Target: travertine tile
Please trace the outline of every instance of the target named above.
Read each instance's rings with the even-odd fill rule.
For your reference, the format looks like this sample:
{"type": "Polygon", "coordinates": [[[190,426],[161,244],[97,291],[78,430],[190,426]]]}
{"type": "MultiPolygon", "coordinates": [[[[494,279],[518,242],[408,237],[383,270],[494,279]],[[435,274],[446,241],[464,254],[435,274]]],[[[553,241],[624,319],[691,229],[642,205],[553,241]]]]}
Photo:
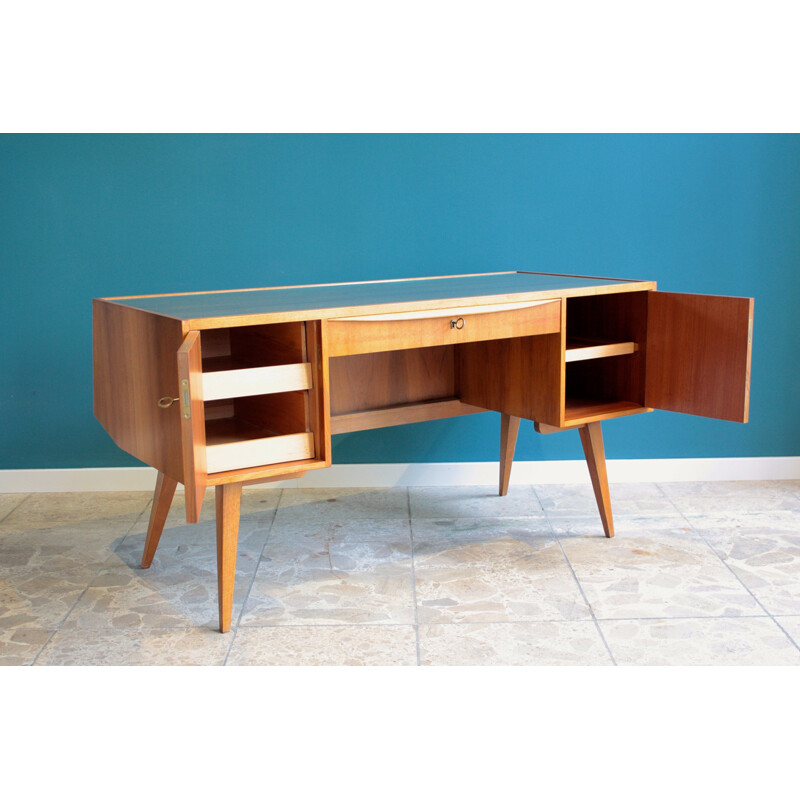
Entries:
{"type": "Polygon", "coordinates": [[[600,626],[618,665],[682,665],[686,666],[785,665],[800,665],[800,652],[780,629],[772,619],[764,618],[600,621],[600,626]]]}
{"type": "MultiPolygon", "coordinates": [[[[57,525],[53,519],[39,521],[48,527],[34,528],[27,520],[16,516],[22,512],[18,510],[6,520],[7,525],[0,537],[0,575],[8,568],[26,568],[43,573],[52,573],[82,567],[98,566],[107,560],[120,545],[135,519],[135,512],[118,518],[109,516],[92,519],[82,522],[67,515],[63,524],[57,525]]],[[[33,514],[34,518],[42,516],[41,509],[33,514]]]]}
{"type": "Polygon", "coordinates": [[[0,666],[24,666],[32,664],[35,659],[54,631],[35,628],[19,628],[14,630],[0,630],[0,666]]]}
{"type": "Polygon", "coordinates": [[[416,556],[464,544],[483,542],[489,542],[500,539],[517,539],[522,540],[552,538],[549,525],[543,517],[529,518],[478,518],[429,519],[415,518],[412,522],[412,531],[416,556]]]}
{"type": "Polygon", "coordinates": [[[415,550],[414,564],[418,619],[420,623],[532,621],[591,619],[591,614],[557,543],[548,533],[523,539],[509,537],[487,541],[461,541],[451,546],[438,546],[430,544],[415,550]]]}
{"type": "Polygon", "coordinates": [[[11,493],[7,494],[0,494],[0,523],[6,517],[29,495],[26,494],[11,493]]]}
{"type": "MultiPolygon", "coordinates": [[[[158,551],[158,565],[145,570],[137,567],[138,555],[122,553],[118,561],[100,571],[63,624],[64,628],[100,629],[105,628],[170,628],[203,627],[216,629],[218,625],[218,608],[216,548],[208,545],[183,545],[172,551],[158,551]]],[[[233,621],[237,618],[257,564],[257,555],[240,549],[237,558],[233,606],[233,621]]]]}
{"type": "MultiPolygon", "coordinates": [[[[419,620],[422,664],[602,664],[610,661],[570,567],[570,562],[621,663],[798,664],[800,633],[800,481],[722,483],[611,485],[617,538],[605,540],[590,487],[540,487],[546,518],[531,487],[513,486],[508,498],[498,498],[495,487],[370,490],[244,489],[233,626],[255,577],[229,663],[300,664],[416,664],[415,619],[419,620]],[[785,634],[752,596],[777,618],[785,634]]],[[[222,664],[232,638],[218,633],[214,493],[208,492],[200,525],[185,525],[182,494],[178,492],[152,569],[139,569],[151,498],[150,493],[0,495],[0,664],[59,663],[92,664],[222,664]]]]}
{"type": "Polygon", "coordinates": [[[589,602],[598,618],[644,618],[763,615],[763,610],[709,546],[698,536],[681,531],[650,531],[645,534],[627,534],[604,540],[594,537],[566,536],[561,539],[562,545],[589,602]]]}
{"type": "Polygon", "coordinates": [[[417,665],[415,633],[412,625],[320,625],[315,626],[239,627],[227,661],[227,666],[388,666],[417,665]]]}
{"type": "Polygon", "coordinates": [[[62,629],[55,634],[36,660],[36,665],[63,666],[95,665],[100,666],[159,666],[198,665],[219,666],[223,664],[231,641],[232,634],[223,634],[209,629],[173,630],[94,630],[90,632],[78,629],[62,629]]]}
{"type": "Polygon", "coordinates": [[[58,627],[86,589],[100,568],[98,563],[71,567],[62,566],[49,572],[36,566],[7,567],[0,569],[0,630],[8,631],[21,628],[54,629],[58,627]]]}
{"type": "Polygon", "coordinates": [[[475,666],[507,666],[611,665],[611,660],[593,621],[575,622],[488,623],[452,625],[419,625],[420,665],[475,666]]]}
{"type": "Polygon", "coordinates": [[[421,518],[465,518],[488,517],[494,518],[509,517],[542,517],[543,512],[536,494],[531,486],[511,486],[508,493],[505,497],[498,496],[498,486],[421,487],[409,487],[410,506],[412,519],[421,518]]]}
{"type": "Polygon", "coordinates": [[[752,512],[720,511],[705,513],[688,513],[684,516],[693,528],[705,536],[710,533],[730,531],[735,531],[741,534],[746,534],[753,531],[768,530],[775,532],[800,532],[800,512],[791,510],[774,510],[772,511],[752,512]]]}
{"type": "Polygon", "coordinates": [[[323,545],[328,542],[361,542],[402,541],[408,544],[410,540],[410,525],[408,519],[361,519],[330,521],[318,518],[307,521],[300,519],[277,519],[270,530],[269,539],[270,543],[285,542],[305,542],[323,545]]]}
{"type": "Polygon", "coordinates": [[[786,480],[782,481],[776,481],[772,482],[779,486],[787,491],[791,492],[800,497],[800,480],[786,480]]]}
{"type": "Polygon", "coordinates": [[[12,534],[0,543],[0,577],[8,570],[18,570],[23,568],[49,574],[82,567],[100,566],[110,558],[123,541],[124,536],[76,530],[67,532],[31,531],[19,534],[12,534]]]}
{"type": "Polygon", "coordinates": [[[767,530],[746,530],[723,533],[717,530],[708,534],[709,543],[736,575],[763,605],[770,614],[800,614],[800,532],[774,532],[767,530]]]}
{"type": "Polygon", "coordinates": [[[335,542],[319,544],[305,541],[267,542],[242,618],[241,625],[349,624],[390,623],[410,624],[414,622],[413,589],[410,544],[403,542],[335,542]]]}
{"type": "Polygon", "coordinates": [[[150,495],[142,492],[99,492],[95,493],[42,493],[32,494],[9,513],[0,523],[0,541],[9,534],[29,531],[60,530],[112,531],[116,533],[125,533],[149,504],[150,495]]]}
{"type": "Polygon", "coordinates": [[[767,499],[797,492],[800,488],[800,481],[766,480],[762,481],[711,481],[661,482],[657,484],[667,496],[673,497],[690,496],[744,496],[767,499]]]}
{"type": "Polygon", "coordinates": [[[774,481],[734,481],[730,482],[707,482],[663,483],[658,485],[681,512],[690,517],[714,514],[769,513],[776,511],[793,511],[800,512],[800,498],[795,491],[780,482],[774,481]]]}
{"type": "Polygon", "coordinates": [[[408,501],[406,488],[372,489],[327,489],[283,489],[276,517],[276,523],[282,524],[304,522],[311,524],[323,524],[333,522],[349,522],[355,520],[394,519],[408,519],[408,501]]]}
{"type": "MultiPolygon", "coordinates": [[[[153,564],[155,568],[160,557],[168,552],[177,553],[182,552],[188,546],[197,546],[216,547],[216,522],[202,521],[196,524],[177,523],[167,520],[156,553],[153,564]]],[[[265,520],[257,518],[242,518],[239,528],[237,548],[241,551],[246,551],[256,556],[260,553],[271,527],[271,517],[265,520]]],[[[125,561],[137,566],[140,563],[146,537],[146,525],[142,526],[137,524],[136,528],[126,536],[123,542],[116,547],[116,552],[125,556],[125,561]]]]}
{"type": "MultiPolygon", "coordinates": [[[[630,536],[647,535],[651,533],[677,531],[684,535],[700,538],[689,522],[679,515],[660,514],[653,516],[631,514],[613,518],[615,533],[619,538],[626,539],[630,536]]],[[[554,534],[561,540],[569,538],[605,538],[603,527],[599,517],[585,516],[574,517],[556,516],[547,519],[554,534]]]]}
{"type": "MultiPolygon", "coordinates": [[[[240,512],[242,523],[252,524],[259,527],[270,524],[280,499],[281,489],[270,489],[243,487],[240,512]]],[[[175,529],[185,529],[189,535],[199,528],[214,530],[216,518],[215,493],[213,487],[207,489],[201,511],[199,524],[190,524],[186,523],[185,496],[183,492],[177,491],[171,504],[164,531],[175,529]]],[[[152,504],[148,503],[147,511],[137,521],[131,532],[138,534],[146,533],[152,504]]]]}
{"type": "MultiPolygon", "coordinates": [[[[654,483],[610,484],[610,493],[614,517],[629,516],[653,516],[663,514],[675,517],[678,513],[669,498],[654,483]]],[[[566,516],[598,516],[598,510],[593,490],[587,478],[587,484],[565,485],[535,485],[534,488],[545,512],[549,517],[566,516]]]]}

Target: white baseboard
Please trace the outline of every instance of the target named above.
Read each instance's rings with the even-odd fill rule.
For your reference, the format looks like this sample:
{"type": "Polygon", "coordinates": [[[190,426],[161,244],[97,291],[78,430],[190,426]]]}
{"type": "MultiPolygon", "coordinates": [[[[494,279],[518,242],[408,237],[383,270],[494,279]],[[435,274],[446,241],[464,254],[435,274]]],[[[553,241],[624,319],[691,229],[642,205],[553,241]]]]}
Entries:
{"type": "MultiPolygon", "coordinates": [[[[498,481],[498,466],[496,462],[461,463],[339,464],[327,469],[309,471],[303,478],[270,484],[275,487],[303,488],[490,485],[498,481]]],[[[609,481],[615,483],[751,480],[785,480],[800,479],[800,457],[752,457],[754,458],[608,460],[609,481]]],[[[136,468],[105,468],[0,470],[0,493],[95,491],[151,491],[155,485],[156,471],[148,467],[136,468]]],[[[563,484],[588,482],[588,472],[584,460],[515,462],[511,478],[511,484],[563,484]]]]}

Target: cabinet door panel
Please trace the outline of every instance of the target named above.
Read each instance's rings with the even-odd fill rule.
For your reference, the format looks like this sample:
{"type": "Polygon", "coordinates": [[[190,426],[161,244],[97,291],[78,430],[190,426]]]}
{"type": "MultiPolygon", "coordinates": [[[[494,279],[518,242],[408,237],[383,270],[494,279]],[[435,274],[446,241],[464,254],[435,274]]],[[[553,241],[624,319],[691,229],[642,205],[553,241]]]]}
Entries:
{"type": "Polygon", "coordinates": [[[745,423],[748,419],[753,307],[753,299],[669,293],[649,291],[646,356],[646,379],[645,402],[648,407],[745,423]]]}
{"type": "Polygon", "coordinates": [[[192,330],[187,335],[177,354],[179,381],[180,405],[186,511],[187,522],[194,523],[198,521],[204,497],[207,480],[204,405],[202,390],[202,364],[200,340],[200,333],[192,330]]]}

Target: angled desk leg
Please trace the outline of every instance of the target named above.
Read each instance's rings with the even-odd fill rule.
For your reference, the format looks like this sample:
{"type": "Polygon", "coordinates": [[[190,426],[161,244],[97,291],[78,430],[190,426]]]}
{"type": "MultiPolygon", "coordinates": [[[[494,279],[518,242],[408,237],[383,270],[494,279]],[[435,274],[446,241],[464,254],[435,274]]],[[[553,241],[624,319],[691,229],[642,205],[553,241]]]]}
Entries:
{"type": "Polygon", "coordinates": [[[614,529],[605,458],[601,427],[600,422],[592,422],[578,428],[585,455],[598,508],[601,518],[606,537],[610,538],[614,537],[614,529]]]}
{"type": "Polygon", "coordinates": [[[150,568],[161,537],[177,484],[175,480],[159,471],[157,479],[141,564],[142,569],[150,568]]]}
{"type": "Polygon", "coordinates": [[[520,422],[520,418],[506,414],[501,414],[500,464],[499,489],[499,495],[503,496],[507,495],[509,484],[511,470],[520,422]]]}
{"type": "Polygon", "coordinates": [[[219,622],[220,633],[224,633],[230,630],[234,589],[242,486],[241,482],[216,486],[217,569],[218,573],[219,622]]]}

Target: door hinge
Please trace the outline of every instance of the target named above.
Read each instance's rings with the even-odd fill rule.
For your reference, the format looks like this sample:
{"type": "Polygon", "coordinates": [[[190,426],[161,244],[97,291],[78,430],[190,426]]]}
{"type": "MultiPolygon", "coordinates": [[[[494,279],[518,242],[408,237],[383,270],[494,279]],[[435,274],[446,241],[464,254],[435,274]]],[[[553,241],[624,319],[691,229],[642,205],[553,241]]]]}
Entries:
{"type": "Polygon", "coordinates": [[[189,381],[184,378],[181,382],[182,411],[184,419],[189,419],[191,416],[191,408],[189,390],[189,381]]]}

